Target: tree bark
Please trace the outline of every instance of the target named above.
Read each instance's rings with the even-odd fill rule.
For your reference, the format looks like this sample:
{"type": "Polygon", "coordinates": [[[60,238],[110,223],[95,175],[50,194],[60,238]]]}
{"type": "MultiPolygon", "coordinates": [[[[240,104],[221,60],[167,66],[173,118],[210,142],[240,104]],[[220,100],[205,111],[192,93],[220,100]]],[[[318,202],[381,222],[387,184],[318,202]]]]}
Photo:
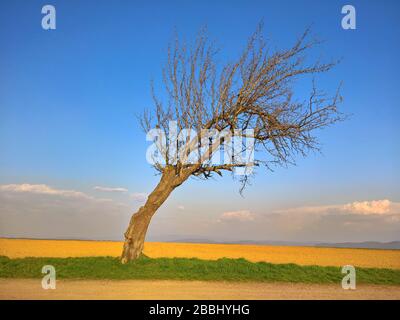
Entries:
{"type": "Polygon", "coordinates": [[[162,205],[177,185],[174,182],[174,170],[165,170],[158,184],[148,197],[144,206],[140,207],[138,211],[132,216],[128,227],[125,233],[125,240],[121,257],[121,262],[126,263],[139,257],[142,253],[146,233],[152,217],[160,206],[162,205]]]}

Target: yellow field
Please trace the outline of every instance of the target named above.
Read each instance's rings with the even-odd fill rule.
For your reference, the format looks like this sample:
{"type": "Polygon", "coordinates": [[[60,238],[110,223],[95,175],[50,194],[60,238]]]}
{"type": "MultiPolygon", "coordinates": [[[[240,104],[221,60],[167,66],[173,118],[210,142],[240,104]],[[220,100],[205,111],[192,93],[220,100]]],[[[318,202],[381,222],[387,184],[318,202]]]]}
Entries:
{"type": "MultiPolygon", "coordinates": [[[[337,266],[350,265],[362,267],[370,267],[400,269],[400,250],[349,249],[331,248],[300,247],[257,245],[210,244],[173,243],[145,242],[144,254],[153,257],[196,257],[202,259],[216,259],[224,257],[233,258],[244,258],[252,262],[263,261],[274,263],[293,263],[304,265],[337,266]]],[[[7,256],[11,258],[30,257],[71,257],[94,256],[119,256],[122,248],[122,242],[100,241],[49,240],[0,239],[0,256],[7,256]]]]}

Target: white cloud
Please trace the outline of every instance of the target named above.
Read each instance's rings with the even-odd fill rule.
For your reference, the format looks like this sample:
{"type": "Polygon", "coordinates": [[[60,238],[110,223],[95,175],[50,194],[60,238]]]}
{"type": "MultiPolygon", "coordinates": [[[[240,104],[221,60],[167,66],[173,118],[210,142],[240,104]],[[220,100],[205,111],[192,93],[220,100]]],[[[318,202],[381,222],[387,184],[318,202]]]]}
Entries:
{"type": "Polygon", "coordinates": [[[96,186],[95,185],[94,190],[98,191],[107,192],[117,192],[124,193],[128,192],[128,189],[120,187],[108,187],[96,186]]]}
{"type": "Polygon", "coordinates": [[[220,217],[218,221],[220,222],[223,221],[242,221],[240,222],[247,221],[252,221],[255,219],[255,215],[253,214],[248,210],[240,210],[238,211],[232,211],[224,212],[220,217]]]}
{"type": "Polygon", "coordinates": [[[391,212],[392,207],[396,207],[396,203],[392,203],[392,202],[386,199],[383,200],[355,202],[354,202],[343,206],[343,210],[346,211],[353,213],[360,214],[386,214],[391,212]]]}
{"type": "Polygon", "coordinates": [[[319,214],[328,212],[333,209],[337,208],[337,206],[330,206],[326,205],[328,206],[306,206],[290,208],[276,210],[272,213],[281,214],[319,214]]]}
{"type": "Polygon", "coordinates": [[[254,213],[249,210],[229,211],[222,214],[215,225],[210,227],[215,235],[230,237],[238,239],[257,239],[269,240],[339,242],[354,241],[390,241],[397,240],[400,233],[400,203],[384,199],[371,201],[357,201],[349,203],[330,205],[297,207],[262,213],[254,213]],[[238,222],[236,223],[221,223],[223,222],[238,222]]]}
{"type": "Polygon", "coordinates": [[[354,214],[369,215],[400,214],[400,203],[391,201],[387,199],[382,200],[362,201],[357,201],[350,203],[338,205],[312,206],[299,207],[291,208],[280,210],[275,211],[275,213],[284,213],[288,214],[292,213],[311,214],[318,214],[316,215],[333,213],[342,214],[354,214]]]}
{"type": "Polygon", "coordinates": [[[115,239],[121,238],[131,212],[132,208],[126,204],[108,199],[94,197],[79,191],[58,189],[44,184],[9,184],[0,186],[0,236],[55,238],[115,239]]]}
{"type": "Polygon", "coordinates": [[[265,214],[257,216],[257,225],[264,228],[266,234],[275,236],[275,238],[288,240],[321,241],[333,241],[337,242],[356,241],[390,241],[397,240],[400,233],[400,203],[384,199],[383,200],[363,201],[357,201],[349,203],[334,205],[313,206],[297,207],[273,211],[269,214],[265,214]]]}
{"type": "MultiPolygon", "coordinates": [[[[214,214],[203,212],[203,208],[191,208],[189,214],[179,214],[185,207],[178,203],[169,209],[178,216],[170,218],[166,216],[168,223],[164,223],[164,215],[156,216],[151,230],[157,230],[157,219],[161,219],[159,225],[160,230],[165,233],[175,234],[177,229],[211,239],[226,237],[233,240],[254,239],[269,240],[341,242],[374,240],[381,241],[397,240],[400,233],[400,203],[386,199],[377,200],[357,201],[331,205],[296,207],[282,210],[256,213],[250,210],[227,211],[220,214],[217,221],[214,214]],[[193,211],[205,214],[192,215],[193,211]]],[[[110,199],[103,199],[92,196],[80,191],[59,189],[45,184],[25,184],[0,184],[0,236],[64,238],[121,239],[132,213],[140,203],[130,204],[117,202],[110,199]]],[[[137,192],[129,195],[129,199],[141,202],[146,200],[148,194],[137,192]]],[[[173,238],[180,238],[179,234],[173,238]]]]}
{"type": "Polygon", "coordinates": [[[68,197],[83,198],[91,198],[91,197],[81,192],[72,190],[68,190],[56,189],[44,184],[10,184],[8,185],[0,185],[0,191],[10,192],[17,193],[27,193],[47,195],[51,195],[68,197]]]}
{"type": "Polygon", "coordinates": [[[148,195],[149,194],[145,193],[136,192],[131,194],[131,198],[138,202],[145,202],[147,199],[148,195]]]}

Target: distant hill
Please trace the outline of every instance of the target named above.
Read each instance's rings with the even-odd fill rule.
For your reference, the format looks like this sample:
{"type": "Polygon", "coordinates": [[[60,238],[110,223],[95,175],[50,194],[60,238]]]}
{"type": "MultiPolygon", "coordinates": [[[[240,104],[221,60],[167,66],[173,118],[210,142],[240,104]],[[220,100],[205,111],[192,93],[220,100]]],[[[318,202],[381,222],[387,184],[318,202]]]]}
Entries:
{"type": "Polygon", "coordinates": [[[177,238],[173,239],[168,239],[160,242],[188,243],[195,243],[218,244],[243,244],[264,245],[287,246],[312,246],[316,243],[308,242],[298,242],[284,241],[280,241],[246,240],[240,240],[236,241],[228,240],[215,240],[204,238],[177,238]]]}
{"type": "MultiPolygon", "coordinates": [[[[304,242],[286,241],[264,240],[240,240],[236,241],[228,240],[215,240],[204,238],[179,238],[172,235],[171,236],[156,238],[151,238],[147,241],[154,242],[162,242],[185,243],[222,244],[237,244],[260,245],[283,246],[301,246],[320,247],[343,248],[356,248],[379,249],[391,249],[400,250],[400,241],[384,242],[371,241],[359,242],[326,243],[318,242],[304,242]]],[[[121,241],[123,240],[112,239],[114,240],[106,239],[96,239],[74,238],[35,238],[1,237],[0,238],[9,239],[45,240],[70,240],[93,241],[121,241]]]]}
{"type": "Polygon", "coordinates": [[[320,243],[315,245],[315,246],[320,247],[325,247],[346,248],[358,248],[389,249],[400,249],[400,241],[394,241],[392,242],[355,242],[333,243],[320,243]]]}
{"type": "Polygon", "coordinates": [[[381,249],[400,249],[400,241],[384,242],[367,241],[365,242],[354,242],[332,243],[306,242],[283,241],[253,240],[229,241],[217,241],[208,239],[196,238],[186,238],[182,239],[177,239],[169,240],[166,242],[195,243],[224,244],[243,244],[264,245],[287,246],[306,246],[321,247],[344,248],[358,248],[381,249]]]}

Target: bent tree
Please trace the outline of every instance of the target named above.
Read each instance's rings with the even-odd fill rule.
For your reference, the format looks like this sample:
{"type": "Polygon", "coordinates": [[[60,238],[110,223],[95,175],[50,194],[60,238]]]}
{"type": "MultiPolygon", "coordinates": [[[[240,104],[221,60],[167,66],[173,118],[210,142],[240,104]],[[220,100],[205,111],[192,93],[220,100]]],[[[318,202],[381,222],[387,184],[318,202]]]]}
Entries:
{"type": "Polygon", "coordinates": [[[176,40],[169,46],[167,63],[163,71],[163,101],[157,98],[153,88],[154,109],[145,111],[141,119],[141,124],[149,139],[154,141],[153,150],[148,151],[147,159],[160,174],[159,183],[149,195],[144,205],[132,216],[126,232],[121,261],[125,263],[141,256],[147,230],[152,217],[175,189],[191,177],[205,179],[228,172],[239,179],[242,191],[257,168],[264,167],[268,169],[275,165],[286,165],[294,163],[296,155],[305,155],[311,150],[319,150],[319,144],[315,135],[316,131],[343,119],[343,115],[337,109],[337,104],[341,101],[338,89],[331,97],[316,88],[314,78],[316,74],[328,72],[336,62],[325,63],[311,60],[305,56],[320,43],[311,39],[307,29],[289,49],[273,51],[262,36],[261,24],[250,38],[241,55],[234,61],[223,64],[217,63],[217,52],[204,32],[200,32],[193,45],[188,46],[176,40]],[[310,88],[307,94],[302,90],[294,97],[295,85],[301,78],[310,81],[310,88]],[[245,153],[247,158],[243,158],[241,153],[245,153]]]}

